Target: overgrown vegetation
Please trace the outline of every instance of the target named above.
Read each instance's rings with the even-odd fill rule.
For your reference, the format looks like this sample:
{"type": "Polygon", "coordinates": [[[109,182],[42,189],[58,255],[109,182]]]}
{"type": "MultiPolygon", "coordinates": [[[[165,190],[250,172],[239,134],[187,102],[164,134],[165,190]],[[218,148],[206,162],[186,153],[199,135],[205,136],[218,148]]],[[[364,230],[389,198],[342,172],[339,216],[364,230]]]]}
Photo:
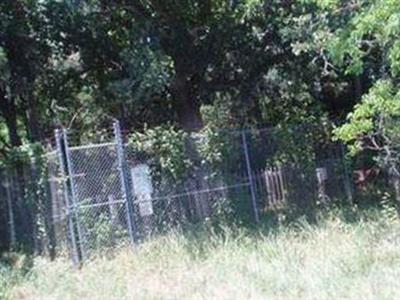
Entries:
{"type": "Polygon", "coordinates": [[[395,84],[398,77],[399,37],[399,7],[397,1],[383,0],[330,1],[318,0],[288,1],[277,0],[199,1],[155,1],[151,0],[131,1],[46,1],[4,0],[0,6],[0,143],[1,155],[5,156],[10,149],[31,142],[45,142],[56,126],[63,125],[77,130],[77,138],[83,139],[94,134],[104,134],[112,118],[119,118],[127,129],[151,128],[169,123],[189,131],[201,129],[207,122],[202,106],[216,106],[222,114],[222,119],[231,121],[223,127],[248,125],[271,126],[307,122],[317,122],[322,118],[342,119],[378,79],[389,77],[395,84]]]}
{"type": "Polygon", "coordinates": [[[377,164],[387,172],[393,181],[396,192],[396,199],[400,202],[400,177],[399,162],[400,154],[399,150],[400,140],[399,120],[400,114],[400,92],[398,92],[390,81],[382,81],[377,83],[355,108],[353,113],[348,115],[348,122],[334,131],[336,138],[346,142],[350,147],[350,154],[355,155],[364,151],[369,151],[373,153],[373,157],[377,164]]]}
{"type": "Polygon", "coordinates": [[[155,238],[133,249],[118,250],[113,259],[98,257],[79,270],[74,269],[69,262],[62,259],[50,263],[44,258],[36,258],[28,272],[16,262],[12,270],[3,265],[0,275],[0,296],[4,299],[119,299],[295,299],[395,299],[399,297],[400,254],[398,250],[400,224],[397,214],[389,218],[382,210],[349,208],[331,211],[320,215],[316,224],[310,224],[301,219],[280,221],[274,225],[270,222],[257,231],[236,227],[208,227],[188,233],[173,232],[165,236],[155,238]]]}
{"type": "MultiPolygon", "coordinates": [[[[307,166],[310,174],[315,174],[315,158],[322,153],[318,148],[334,134],[336,139],[348,144],[354,157],[364,155],[384,172],[394,184],[396,196],[400,202],[399,140],[400,10],[400,2],[395,0],[305,0],[299,1],[277,0],[198,0],[77,1],[1,0],[0,5],[0,169],[13,168],[20,183],[15,201],[9,205],[15,213],[17,247],[31,250],[35,237],[32,232],[40,232],[48,220],[42,218],[45,172],[41,154],[52,141],[53,130],[61,126],[69,128],[74,142],[106,140],[111,120],[119,118],[124,129],[134,133],[129,136],[129,146],[135,153],[151,158],[155,178],[169,175],[165,185],[180,181],[183,176],[200,165],[230,173],[234,154],[240,153],[240,137],[223,133],[225,129],[273,127],[280,137],[274,142],[277,146],[268,157],[260,156],[258,169],[292,163],[307,166]],[[317,124],[321,130],[305,132],[302,140],[298,140],[300,125],[317,124]],[[37,181],[25,182],[26,173],[30,173],[37,181]],[[341,124],[332,132],[332,123],[341,124]]],[[[363,192],[370,197],[383,196],[386,204],[390,205],[391,194],[377,186],[363,192]]],[[[6,232],[0,232],[1,248],[9,249],[11,243],[6,232]]],[[[6,223],[7,213],[4,204],[0,209],[0,222],[6,223]]],[[[262,144],[264,140],[250,133],[251,142],[262,144]]],[[[100,227],[106,232],[112,229],[100,227]]]]}

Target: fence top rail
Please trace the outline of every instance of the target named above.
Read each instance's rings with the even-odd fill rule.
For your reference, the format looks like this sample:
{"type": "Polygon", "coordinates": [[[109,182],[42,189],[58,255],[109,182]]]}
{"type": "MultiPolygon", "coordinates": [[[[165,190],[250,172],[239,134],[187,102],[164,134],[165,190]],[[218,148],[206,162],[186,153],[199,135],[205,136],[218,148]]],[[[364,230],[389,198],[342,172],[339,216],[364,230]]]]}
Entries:
{"type": "Polygon", "coordinates": [[[58,155],[57,154],[57,150],[53,149],[49,151],[47,151],[42,155],[45,157],[49,157],[58,155]]]}
{"type": "Polygon", "coordinates": [[[103,147],[116,146],[116,143],[114,142],[107,142],[109,143],[105,143],[93,144],[95,143],[85,145],[69,147],[70,150],[77,150],[90,149],[103,147]]]}

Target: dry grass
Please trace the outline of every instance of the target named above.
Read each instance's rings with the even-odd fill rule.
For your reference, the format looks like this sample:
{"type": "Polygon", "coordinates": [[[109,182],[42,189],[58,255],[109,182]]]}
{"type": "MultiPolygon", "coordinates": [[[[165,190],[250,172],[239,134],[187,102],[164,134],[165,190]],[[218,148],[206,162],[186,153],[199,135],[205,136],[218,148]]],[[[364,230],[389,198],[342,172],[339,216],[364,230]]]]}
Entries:
{"type": "Polygon", "coordinates": [[[74,270],[68,261],[61,260],[51,263],[42,258],[37,258],[29,274],[7,289],[9,299],[55,300],[90,299],[103,300],[142,299],[319,299],[400,299],[400,222],[396,220],[389,221],[385,218],[362,219],[354,223],[343,222],[339,217],[330,217],[324,221],[312,226],[303,222],[294,226],[282,228],[267,234],[250,232],[242,229],[230,230],[226,229],[220,234],[213,233],[201,234],[196,237],[175,233],[149,241],[134,249],[121,250],[113,259],[98,258],[85,265],[81,270],[74,270]]]}

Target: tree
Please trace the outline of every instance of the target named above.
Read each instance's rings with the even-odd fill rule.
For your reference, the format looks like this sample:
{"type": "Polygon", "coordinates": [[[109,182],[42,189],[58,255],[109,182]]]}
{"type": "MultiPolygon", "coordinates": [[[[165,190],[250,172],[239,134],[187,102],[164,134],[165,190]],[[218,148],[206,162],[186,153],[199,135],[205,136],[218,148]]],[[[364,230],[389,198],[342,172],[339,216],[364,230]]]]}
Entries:
{"type": "Polygon", "coordinates": [[[290,1],[230,1],[182,1],[178,3],[174,1],[114,1],[113,5],[103,4],[103,10],[108,11],[125,11],[124,15],[130,13],[132,17],[131,24],[139,24],[142,28],[142,39],[153,41],[162,49],[162,53],[170,59],[172,67],[172,75],[166,90],[171,94],[173,110],[177,113],[177,122],[184,128],[188,130],[199,129],[202,125],[200,110],[201,104],[210,104],[219,93],[228,93],[242,101],[241,109],[247,106],[256,107],[255,92],[262,78],[270,69],[293,56],[291,52],[290,44],[282,39],[280,31],[285,19],[290,13],[290,1]],[[261,13],[256,13],[257,9],[261,9],[261,13]]]}
{"type": "Polygon", "coordinates": [[[390,81],[378,81],[366,96],[363,97],[362,102],[356,105],[353,112],[349,114],[347,123],[341,126],[334,131],[337,138],[345,142],[350,146],[351,152],[354,155],[362,151],[372,151],[379,166],[386,170],[391,178],[394,184],[396,195],[396,200],[400,203],[400,166],[399,164],[400,154],[400,92],[390,81]]]}
{"type": "Polygon", "coordinates": [[[361,74],[367,72],[373,86],[363,98],[360,104],[356,105],[353,112],[348,115],[347,122],[336,130],[336,137],[349,144],[354,154],[364,150],[372,150],[376,160],[390,175],[394,183],[396,194],[396,198],[400,203],[400,176],[398,163],[400,142],[399,137],[400,90],[399,83],[400,67],[399,63],[400,55],[400,5],[399,1],[383,0],[373,1],[355,1],[356,11],[345,25],[337,31],[330,44],[330,49],[333,60],[350,74],[361,74]]]}
{"type": "Polygon", "coordinates": [[[46,103],[37,97],[36,91],[38,78],[42,76],[43,72],[49,65],[49,59],[51,55],[51,49],[46,29],[42,1],[27,1],[23,0],[13,1],[1,1],[0,8],[0,51],[2,55],[0,82],[0,95],[3,100],[0,107],[0,115],[7,125],[8,133],[8,141],[12,147],[21,145],[25,140],[30,142],[43,141],[43,110],[46,103]]]}

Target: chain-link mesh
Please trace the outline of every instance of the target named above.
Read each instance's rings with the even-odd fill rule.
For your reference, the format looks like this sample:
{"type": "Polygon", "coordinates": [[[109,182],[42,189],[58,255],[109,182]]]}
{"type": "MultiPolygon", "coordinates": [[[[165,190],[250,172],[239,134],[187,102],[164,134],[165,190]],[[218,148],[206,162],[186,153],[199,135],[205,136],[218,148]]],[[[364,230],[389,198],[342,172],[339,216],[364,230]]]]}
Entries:
{"type": "Polygon", "coordinates": [[[90,146],[68,148],[67,167],[68,165],[71,193],[71,213],[73,213],[76,225],[77,242],[83,257],[90,254],[93,249],[111,249],[118,244],[122,244],[128,241],[128,228],[127,223],[126,200],[122,194],[121,186],[121,172],[118,167],[117,146],[115,143],[109,143],[90,146]]]}
{"type": "Polygon", "coordinates": [[[8,168],[1,170],[0,175],[0,204],[2,205],[1,212],[4,214],[1,220],[6,220],[2,226],[5,230],[8,243],[10,250],[23,250],[31,252],[38,255],[47,254],[54,258],[57,254],[67,253],[68,233],[66,229],[66,215],[63,194],[63,188],[59,172],[59,163],[56,151],[49,151],[48,153],[34,157],[28,162],[17,162],[8,168]]]}
{"type": "Polygon", "coordinates": [[[335,200],[351,199],[351,182],[345,166],[343,149],[341,145],[333,143],[321,128],[311,127],[290,128],[257,130],[248,130],[246,134],[250,150],[250,157],[256,185],[258,206],[262,212],[278,207],[287,206],[293,209],[305,212],[311,212],[316,205],[328,205],[335,200]]]}
{"type": "MultiPolygon", "coordinates": [[[[3,241],[7,244],[12,248],[14,248],[16,243],[16,232],[14,216],[14,209],[12,204],[15,198],[16,200],[14,185],[14,177],[10,175],[10,170],[2,169],[0,172],[0,179],[1,177],[0,186],[0,205],[1,219],[6,221],[2,225],[0,229],[1,236],[3,237],[3,241]]],[[[1,248],[5,248],[7,245],[1,245],[1,248]]]]}
{"type": "Polygon", "coordinates": [[[71,239],[71,232],[68,231],[68,214],[67,203],[65,197],[66,190],[64,185],[66,180],[66,178],[62,176],[60,168],[60,163],[57,151],[52,151],[46,154],[45,158],[47,161],[47,205],[46,212],[50,220],[49,225],[49,240],[48,242],[53,249],[54,253],[58,255],[67,253],[70,251],[71,239]]]}
{"type": "MultiPolygon", "coordinates": [[[[249,178],[245,175],[243,150],[241,149],[240,136],[235,133],[226,133],[226,142],[233,149],[223,157],[224,161],[219,161],[216,166],[212,166],[193,150],[193,145],[199,141],[191,137],[185,142],[188,144],[186,156],[190,158],[190,166],[177,177],[170,174],[169,170],[164,170],[160,165],[159,158],[143,153],[139,153],[127,144],[125,148],[128,168],[129,184],[133,195],[135,226],[140,237],[153,233],[167,230],[176,226],[195,223],[212,218],[228,211],[231,207],[230,202],[237,204],[244,202],[246,207],[248,202],[244,195],[248,196],[249,178]]],[[[249,214],[250,210],[246,208],[241,210],[241,216],[249,214]]]]}
{"type": "Polygon", "coordinates": [[[286,128],[262,130],[222,130],[209,135],[194,135],[186,136],[183,156],[184,168],[173,170],[174,166],[165,167],[165,154],[154,151],[140,150],[129,141],[129,134],[120,134],[119,127],[114,127],[114,140],[101,143],[78,146],[76,140],[73,147],[68,144],[68,134],[56,134],[56,147],[44,156],[44,167],[31,166],[23,169],[24,179],[22,184],[15,168],[10,172],[1,172],[0,199],[1,210],[7,222],[6,229],[11,244],[15,243],[19,231],[12,226],[23,205],[30,204],[31,216],[36,216],[34,221],[23,226],[35,226],[36,247],[49,249],[51,255],[60,255],[68,251],[76,262],[83,261],[95,254],[112,253],[116,248],[139,242],[154,234],[160,234],[171,229],[204,222],[257,222],[268,216],[268,212],[278,209],[289,208],[309,214],[317,205],[328,205],[337,200],[350,199],[352,194],[352,181],[344,160],[344,150],[342,146],[331,142],[324,132],[318,128],[286,128]],[[30,188],[35,193],[26,193],[30,188]]]}

